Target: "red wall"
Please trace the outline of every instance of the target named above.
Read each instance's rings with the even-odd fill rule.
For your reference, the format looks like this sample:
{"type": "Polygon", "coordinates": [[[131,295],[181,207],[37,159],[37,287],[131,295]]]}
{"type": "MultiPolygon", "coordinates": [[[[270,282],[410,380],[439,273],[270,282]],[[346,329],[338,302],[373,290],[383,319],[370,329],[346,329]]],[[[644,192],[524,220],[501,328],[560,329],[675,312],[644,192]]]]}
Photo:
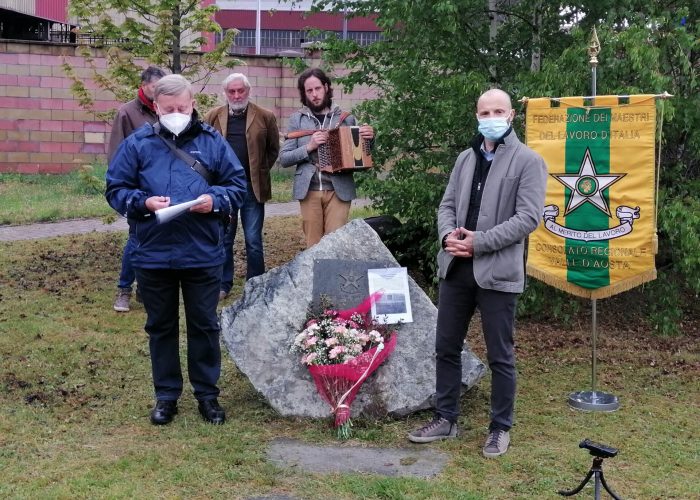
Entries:
{"type": "Polygon", "coordinates": [[[57,21],[64,23],[68,22],[67,10],[69,0],[35,0],[36,4],[36,16],[57,21]]]}
{"type": "MultiPolygon", "coordinates": [[[[261,29],[290,30],[298,30],[309,27],[332,31],[342,31],[343,15],[327,13],[318,13],[307,15],[303,12],[295,11],[266,11],[261,13],[261,29]]],[[[219,10],[214,17],[223,28],[256,29],[256,12],[245,10],[219,10]]],[[[381,31],[371,18],[354,18],[348,20],[348,31],[381,31]]]]}

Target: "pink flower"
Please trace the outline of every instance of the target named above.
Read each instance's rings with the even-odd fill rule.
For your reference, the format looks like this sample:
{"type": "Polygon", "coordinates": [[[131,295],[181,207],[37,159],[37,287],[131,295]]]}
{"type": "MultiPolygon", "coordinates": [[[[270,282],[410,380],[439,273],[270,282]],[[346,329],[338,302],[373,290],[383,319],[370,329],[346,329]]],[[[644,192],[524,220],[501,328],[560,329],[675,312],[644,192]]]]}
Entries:
{"type": "Polygon", "coordinates": [[[330,359],[335,359],[340,354],[342,354],[346,350],[344,346],[337,346],[332,349],[331,350],[329,356],[330,359]]]}
{"type": "Polygon", "coordinates": [[[338,339],[334,337],[327,339],[325,341],[326,346],[330,347],[334,345],[338,344],[338,339]]]}
{"type": "Polygon", "coordinates": [[[310,365],[316,359],[317,355],[317,353],[313,352],[311,353],[310,353],[306,356],[302,357],[302,363],[305,364],[310,365]]]}
{"type": "Polygon", "coordinates": [[[311,346],[316,344],[317,340],[317,337],[313,336],[314,337],[307,338],[304,343],[307,347],[311,346]]]}

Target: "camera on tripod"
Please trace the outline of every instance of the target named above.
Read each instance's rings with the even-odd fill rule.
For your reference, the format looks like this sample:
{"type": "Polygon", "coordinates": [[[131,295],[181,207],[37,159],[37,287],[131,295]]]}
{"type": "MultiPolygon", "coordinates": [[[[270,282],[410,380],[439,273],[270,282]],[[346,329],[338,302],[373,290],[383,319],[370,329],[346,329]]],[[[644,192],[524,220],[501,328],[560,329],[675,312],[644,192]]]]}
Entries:
{"type": "Polygon", "coordinates": [[[614,500],[620,500],[620,498],[608,485],[604,477],[602,466],[605,458],[610,458],[615,457],[618,453],[618,449],[613,447],[594,442],[588,439],[585,439],[579,443],[579,448],[587,449],[593,457],[593,463],[586,476],[577,487],[572,490],[559,490],[558,493],[563,496],[573,496],[580,492],[592,477],[594,480],[594,496],[595,500],[600,500],[601,487],[610,494],[614,500]]]}
{"type": "Polygon", "coordinates": [[[616,448],[595,442],[588,439],[584,439],[584,440],[580,442],[579,447],[589,450],[589,452],[592,456],[604,458],[611,458],[616,456],[619,450],[616,448]]]}

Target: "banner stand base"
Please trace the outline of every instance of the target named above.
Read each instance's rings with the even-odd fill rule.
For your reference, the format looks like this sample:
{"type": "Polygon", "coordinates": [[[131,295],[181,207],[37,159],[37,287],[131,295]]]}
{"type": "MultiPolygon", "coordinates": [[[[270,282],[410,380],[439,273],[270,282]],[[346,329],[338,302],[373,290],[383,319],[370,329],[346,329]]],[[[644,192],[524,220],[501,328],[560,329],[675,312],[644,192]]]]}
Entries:
{"type": "Polygon", "coordinates": [[[619,399],[614,395],[597,391],[582,391],[569,394],[568,400],[569,406],[573,408],[585,411],[593,411],[612,412],[619,409],[619,399]]]}

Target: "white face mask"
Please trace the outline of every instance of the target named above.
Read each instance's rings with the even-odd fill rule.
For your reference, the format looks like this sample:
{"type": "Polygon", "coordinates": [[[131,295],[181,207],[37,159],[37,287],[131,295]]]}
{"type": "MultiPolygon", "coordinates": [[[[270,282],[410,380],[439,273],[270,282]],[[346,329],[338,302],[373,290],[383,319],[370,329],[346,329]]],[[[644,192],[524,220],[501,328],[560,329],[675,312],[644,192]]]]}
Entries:
{"type": "Polygon", "coordinates": [[[177,136],[186,128],[189,123],[191,119],[191,115],[179,113],[171,113],[160,116],[159,120],[162,125],[170,131],[176,136],[177,136]]]}

